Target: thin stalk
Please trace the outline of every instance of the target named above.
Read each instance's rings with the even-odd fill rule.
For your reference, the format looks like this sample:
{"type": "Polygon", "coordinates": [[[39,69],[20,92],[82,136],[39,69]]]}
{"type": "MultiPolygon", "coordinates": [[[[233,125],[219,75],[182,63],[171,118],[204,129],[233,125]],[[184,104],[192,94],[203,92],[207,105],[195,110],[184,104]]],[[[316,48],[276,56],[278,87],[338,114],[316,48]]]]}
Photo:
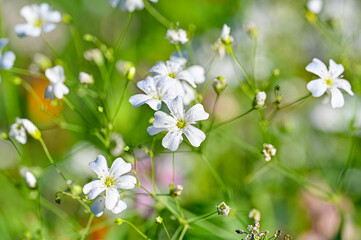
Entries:
{"type": "Polygon", "coordinates": [[[119,38],[115,47],[114,52],[116,52],[118,50],[122,43],[130,27],[133,17],[133,13],[129,13],[128,17],[127,22],[124,29],[121,34],[119,38]]]}
{"type": "Polygon", "coordinates": [[[149,238],[141,231],[133,224],[130,222],[126,220],[123,220],[123,222],[128,224],[130,226],[136,231],[140,234],[138,235],[140,235],[145,239],[151,239],[149,238]]]}
{"type": "Polygon", "coordinates": [[[258,39],[256,36],[254,39],[253,49],[252,56],[253,54],[252,63],[252,79],[254,87],[256,88],[255,74],[256,70],[257,51],[258,43],[258,39]]]}
{"type": "Polygon", "coordinates": [[[203,215],[188,219],[187,223],[188,222],[190,224],[194,222],[201,221],[199,220],[204,220],[218,213],[217,212],[217,211],[209,213],[203,215]]]}
{"type": "Polygon", "coordinates": [[[91,213],[86,227],[82,235],[81,240],[85,240],[86,237],[90,229],[91,224],[94,218],[94,214],[92,213],[91,213]]]}
{"type": "Polygon", "coordinates": [[[351,140],[351,142],[350,146],[346,163],[345,167],[342,170],[338,178],[338,188],[340,191],[343,187],[344,181],[345,181],[345,177],[347,172],[351,166],[353,161],[354,150],[356,145],[356,138],[354,135],[351,140]]]}
{"type": "Polygon", "coordinates": [[[41,37],[43,41],[46,45],[52,54],[57,58],[59,58],[59,55],[52,46],[48,40],[42,32],[41,37]]]}
{"type": "Polygon", "coordinates": [[[13,146],[16,151],[22,160],[22,155],[18,148],[13,140],[9,137],[8,139],[13,146]]]}
{"type": "Polygon", "coordinates": [[[226,192],[226,187],[218,173],[214,168],[207,157],[206,157],[204,153],[200,153],[201,158],[202,158],[211,172],[214,178],[223,191],[226,192]]]}
{"type": "Polygon", "coordinates": [[[39,73],[34,73],[28,70],[14,67],[12,67],[12,68],[8,70],[10,72],[16,74],[18,74],[26,76],[33,77],[44,78],[45,76],[43,74],[39,73]]]}
{"type": "Polygon", "coordinates": [[[179,212],[182,217],[183,219],[184,217],[184,216],[180,203],[178,198],[176,198],[174,199],[179,212]]]}
{"type": "Polygon", "coordinates": [[[182,225],[179,225],[179,226],[173,235],[171,239],[172,240],[176,240],[177,236],[178,236],[182,229],[182,225]]]}
{"type": "Polygon", "coordinates": [[[160,23],[165,27],[168,28],[172,27],[171,26],[171,22],[158,12],[149,2],[150,1],[144,1],[144,4],[145,8],[148,12],[151,15],[160,23]]]}
{"type": "Polygon", "coordinates": [[[180,235],[179,240],[182,240],[184,237],[189,227],[189,225],[185,225],[180,235]]]}
{"type": "Polygon", "coordinates": [[[115,113],[112,121],[112,125],[114,125],[115,122],[120,110],[125,94],[125,92],[127,88],[129,81],[128,77],[127,79],[126,77],[126,81],[121,93],[120,99],[117,105],[115,113]]]}
{"type": "Polygon", "coordinates": [[[254,108],[252,108],[250,109],[244,113],[243,113],[240,115],[229,120],[216,124],[213,128],[214,129],[209,129],[212,130],[216,129],[220,127],[236,120],[245,116],[254,110],[256,109],[254,108]]]}
{"type": "Polygon", "coordinates": [[[39,230],[40,239],[44,239],[43,234],[43,223],[44,225],[43,219],[41,213],[41,198],[39,188],[37,191],[38,196],[37,199],[37,213],[40,223],[40,232],[39,230]]]}
{"type": "Polygon", "coordinates": [[[164,221],[162,221],[162,225],[164,229],[169,240],[171,239],[168,231],[164,223],[164,221]]]}
{"type": "Polygon", "coordinates": [[[251,80],[247,72],[236,56],[234,53],[232,48],[231,47],[229,53],[242,72],[244,76],[246,79],[246,81],[250,87],[254,90],[255,86],[254,87],[251,83],[251,80]]]}
{"type": "Polygon", "coordinates": [[[177,43],[175,46],[180,58],[184,59],[182,58],[184,58],[181,50],[179,45],[177,43]]]}

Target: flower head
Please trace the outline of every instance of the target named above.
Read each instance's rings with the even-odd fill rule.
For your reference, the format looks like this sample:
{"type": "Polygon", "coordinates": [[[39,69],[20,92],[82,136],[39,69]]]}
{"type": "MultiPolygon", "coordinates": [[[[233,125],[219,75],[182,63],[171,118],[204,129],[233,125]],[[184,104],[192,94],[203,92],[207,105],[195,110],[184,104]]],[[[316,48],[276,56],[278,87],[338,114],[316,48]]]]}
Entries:
{"type": "Polygon", "coordinates": [[[89,74],[84,72],[80,72],[79,75],[79,79],[82,84],[92,84],[94,83],[94,79],[92,75],[89,74]]]}
{"type": "Polygon", "coordinates": [[[155,114],[155,118],[152,126],[148,127],[147,131],[148,131],[150,135],[154,135],[160,132],[164,131],[168,131],[168,132],[162,141],[162,146],[172,151],[176,151],[183,140],[183,133],[187,138],[192,146],[199,147],[201,143],[205,140],[206,136],[201,130],[193,126],[197,121],[204,120],[208,119],[209,114],[205,112],[203,107],[201,104],[197,104],[192,107],[185,113],[182,97],[178,96],[174,99],[166,102],[167,105],[170,111],[171,116],[162,111],[157,111],[155,114]]]}
{"type": "Polygon", "coordinates": [[[39,130],[30,120],[26,119],[17,118],[15,123],[10,126],[10,130],[9,135],[10,137],[14,137],[19,143],[24,144],[27,142],[27,133],[37,140],[41,138],[41,133],[39,130]]]}
{"type": "Polygon", "coordinates": [[[24,179],[26,186],[30,189],[35,189],[37,186],[37,180],[33,173],[27,169],[26,168],[22,168],[21,170],[20,168],[20,173],[24,179]]]}
{"type": "MultiPolygon", "coordinates": [[[[9,40],[6,38],[1,38],[0,41],[0,69],[8,70],[8,69],[12,68],[13,65],[16,57],[14,53],[11,51],[7,51],[3,53],[2,52],[6,45],[8,44],[9,40]]],[[[1,77],[0,79],[1,81],[1,77]]]]}
{"type": "Polygon", "coordinates": [[[184,44],[188,42],[187,34],[185,30],[181,29],[173,30],[175,29],[168,29],[165,38],[166,38],[171,42],[169,43],[176,44],[180,44],[178,43],[184,44]]]}
{"type": "Polygon", "coordinates": [[[221,203],[220,204],[216,206],[218,214],[219,215],[229,216],[228,215],[230,211],[232,209],[223,202],[221,203]]]}
{"type": "Polygon", "coordinates": [[[135,177],[128,175],[123,175],[131,171],[131,164],[126,162],[121,158],[117,158],[113,163],[110,169],[108,167],[107,162],[104,156],[99,155],[94,162],[89,163],[90,168],[98,175],[98,178],[87,184],[83,188],[83,193],[87,195],[89,200],[98,199],[91,205],[91,210],[97,218],[102,215],[104,210],[104,206],[115,214],[117,214],[126,209],[127,206],[126,203],[120,200],[120,195],[117,189],[133,189],[137,181],[135,177]]]}
{"type": "Polygon", "coordinates": [[[267,95],[266,94],[264,91],[260,91],[262,92],[258,92],[255,97],[253,102],[253,106],[257,108],[263,107],[264,106],[267,95]]]}
{"type": "Polygon", "coordinates": [[[47,69],[45,72],[46,77],[49,79],[50,83],[47,87],[45,91],[44,97],[49,99],[54,100],[55,98],[62,99],[64,95],[68,95],[69,91],[68,87],[64,84],[65,80],[65,76],[63,67],[58,65],[52,68],[47,69]]]}
{"type": "Polygon", "coordinates": [[[319,14],[321,12],[323,5],[323,0],[308,0],[307,5],[307,9],[315,14],[319,14]]]}
{"type": "Polygon", "coordinates": [[[344,98],[340,89],[342,89],[352,96],[354,95],[351,89],[351,84],[347,80],[343,79],[341,74],[344,72],[344,68],[341,64],[337,64],[330,58],[329,65],[329,70],[323,62],[316,58],[314,58],[312,62],[306,66],[306,70],[319,76],[321,78],[314,80],[310,81],[307,85],[307,89],[311,92],[314,97],[319,97],[323,95],[328,89],[331,94],[331,106],[334,108],[338,108],[344,106],[344,98]]]}
{"type": "Polygon", "coordinates": [[[29,5],[24,6],[20,11],[21,16],[28,22],[24,24],[19,24],[15,26],[15,32],[21,37],[27,36],[38,37],[42,33],[46,33],[51,31],[55,29],[57,23],[61,21],[61,14],[57,11],[52,11],[51,7],[46,3],[44,3],[39,5],[35,4],[29,5]]]}
{"type": "Polygon", "coordinates": [[[252,219],[258,222],[261,220],[261,215],[260,211],[256,209],[252,209],[249,213],[248,217],[251,219],[252,219]]]}
{"type": "MultiPolygon", "coordinates": [[[[114,8],[119,6],[122,11],[125,11],[132,12],[136,10],[141,10],[145,7],[144,6],[143,0],[109,0],[110,5],[114,8]]],[[[152,2],[158,2],[158,0],[149,0],[152,2]]]]}
{"type": "Polygon", "coordinates": [[[271,160],[271,157],[276,155],[276,148],[271,144],[269,144],[265,143],[264,145],[263,143],[263,148],[262,153],[263,153],[265,157],[265,161],[267,161],[267,162],[271,160]]]}
{"type": "Polygon", "coordinates": [[[233,38],[230,34],[231,29],[230,28],[228,25],[224,24],[222,29],[220,37],[213,46],[213,48],[220,57],[221,58],[223,58],[224,57],[228,46],[230,46],[233,42],[233,38]]]}

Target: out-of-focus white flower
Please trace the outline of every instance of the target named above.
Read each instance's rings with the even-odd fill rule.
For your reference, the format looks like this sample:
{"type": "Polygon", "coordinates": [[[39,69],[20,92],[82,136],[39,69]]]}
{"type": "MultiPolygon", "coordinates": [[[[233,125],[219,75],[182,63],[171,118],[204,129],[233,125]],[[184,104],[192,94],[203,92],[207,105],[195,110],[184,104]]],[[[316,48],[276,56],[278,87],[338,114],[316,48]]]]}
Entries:
{"type": "Polygon", "coordinates": [[[316,14],[319,14],[321,12],[323,5],[323,0],[308,0],[307,5],[307,9],[312,12],[316,14]]]}
{"type": "Polygon", "coordinates": [[[111,154],[114,156],[120,156],[124,151],[125,143],[121,134],[116,133],[112,133],[110,138],[111,140],[112,145],[113,143],[111,150],[111,154]]]}
{"type": "MultiPolygon", "coordinates": [[[[143,0],[109,0],[110,5],[114,8],[119,6],[122,11],[125,11],[132,12],[136,10],[141,10],[145,7],[144,6],[143,0]]],[[[154,2],[158,2],[158,0],[150,0],[148,1],[154,2]]]]}
{"type": "Polygon", "coordinates": [[[221,203],[220,204],[216,206],[218,214],[219,215],[229,216],[228,215],[230,211],[232,209],[223,202],[221,203]]]}
{"type": "Polygon", "coordinates": [[[52,68],[47,69],[45,72],[46,77],[49,79],[50,83],[47,87],[45,91],[44,97],[49,99],[54,100],[55,98],[62,99],[64,95],[68,95],[69,91],[68,87],[64,84],[65,80],[65,76],[63,67],[58,65],[52,68]]]}
{"type": "Polygon", "coordinates": [[[105,62],[104,61],[102,53],[100,49],[94,48],[96,49],[91,49],[84,52],[84,58],[88,61],[94,61],[96,64],[101,65],[105,62]]]}
{"type": "Polygon", "coordinates": [[[57,23],[61,21],[61,16],[60,12],[56,11],[52,11],[51,7],[47,3],[43,3],[39,5],[35,4],[29,5],[24,6],[20,11],[20,15],[26,19],[27,23],[23,24],[19,24],[15,26],[15,31],[18,36],[22,37],[26,36],[39,37],[42,32],[45,33],[49,32],[55,29],[57,23]]]}
{"type": "Polygon", "coordinates": [[[260,211],[256,209],[252,209],[249,213],[248,217],[251,219],[252,219],[258,222],[261,220],[261,215],[260,211]]]}
{"type": "Polygon", "coordinates": [[[191,74],[196,84],[200,84],[204,82],[205,80],[205,70],[202,66],[198,65],[193,65],[189,67],[187,69],[191,74]]]}
{"type": "Polygon", "coordinates": [[[33,173],[27,169],[26,168],[22,168],[20,171],[20,173],[24,179],[26,186],[30,189],[35,189],[37,186],[37,180],[33,173]]]}
{"type": "Polygon", "coordinates": [[[254,102],[254,107],[262,107],[264,106],[267,95],[266,94],[264,91],[260,91],[262,92],[258,92],[255,97],[254,102]]]}
{"type": "Polygon", "coordinates": [[[220,37],[213,46],[213,48],[219,56],[221,58],[223,58],[225,55],[227,48],[227,46],[231,45],[233,42],[233,38],[230,34],[231,29],[230,28],[228,25],[224,24],[222,30],[220,37]]]}
{"type": "Polygon", "coordinates": [[[189,39],[187,38],[187,34],[185,30],[181,29],[173,30],[175,29],[168,29],[165,37],[171,42],[169,43],[175,44],[179,44],[179,43],[183,44],[187,43],[189,39]]]}
{"type": "Polygon", "coordinates": [[[133,189],[137,181],[135,177],[128,175],[123,175],[131,171],[131,164],[126,162],[121,158],[117,158],[113,163],[110,169],[108,167],[107,162],[104,156],[99,155],[94,162],[89,163],[90,168],[98,175],[98,179],[94,180],[83,187],[83,193],[87,195],[89,200],[98,199],[92,204],[91,209],[92,213],[96,216],[99,217],[103,214],[104,206],[115,214],[117,214],[126,209],[127,207],[126,203],[120,199],[120,195],[117,189],[133,189]]]}
{"type": "Polygon", "coordinates": [[[94,79],[92,75],[89,74],[84,72],[80,72],[79,75],[79,79],[82,84],[92,84],[94,83],[94,79]]]}
{"type": "Polygon", "coordinates": [[[275,156],[276,154],[276,148],[271,144],[269,144],[265,143],[264,145],[263,143],[263,148],[262,153],[263,153],[265,157],[265,161],[267,161],[267,162],[271,160],[272,156],[275,156]]]}
{"type": "Polygon", "coordinates": [[[205,112],[203,107],[201,104],[197,104],[192,107],[185,113],[182,97],[179,96],[174,99],[166,102],[169,109],[171,115],[161,111],[157,111],[155,114],[155,118],[152,126],[148,127],[147,131],[150,135],[154,135],[160,132],[164,131],[168,131],[168,132],[162,141],[162,146],[172,151],[176,151],[183,140],[182,134],[185,134],[192,146],[199,147],[201,143],[205,140],[206,136],[201,130],[193,126],[197,121],[204,120],[208,119],[209,114],[205,112]]]}
{"type": "Polygon", "coordinates": [[[337,64],[330,58],[329,65],[329,70],[323,62],[316,58],[314,58],[312,62],[306,66],[306,70],[319,76],[321,78],[314,80],[310,81],[307,85],[307,89],[311,92],[314,97],[321,97],[328,89],[331,93],[331,106],[334,108],[338,108],[344,106],[344,98],[342,92],[339,90],[342,89],[352,96],[355,94],[352,92],[350,83],[344,79],[340,79],[344,76],[340,75],[344,72],[344,68],[341,64],[337,64]]]}
{"type": "Polygon", "coordinates": [[[177,91],[171,91],[172,87],[173,80],[166,76],[159,75],[154,77],[149,76],[144,80],[138,82],[137,84],[138,88],[142,90],[146,94],[138,94],[131,97],[129,101],[134,107],[138,107],[144,104],[148,105],[154,110],[159,110],[161,107],[162,101],[173,99],[177,96],[177,91]]]}
{"type": "MultiPolygon", "coordinates": [[[[8,69],[12,68],[13,65],[16,57],[14,53],[11,51],[7,51],[3,53],[2,52],[6,45],[8,44],[9,40],[6,38],[1,38],[0,41],[0,69],[8,70],[8,69]]],[[[1,81],[1,76],[0,78],[0,83],[1,81]]]]}
{"type": "Polygon", "coordinates": [[[37,140],[41,138],[41,133],[39,130],[30,120],[26,119],[16,118],[16,122],[10,126],[10,130],[9,135],[10,137],[14,137],[19,143],[24,144],[27,142],[27,133],[37,140]]]}

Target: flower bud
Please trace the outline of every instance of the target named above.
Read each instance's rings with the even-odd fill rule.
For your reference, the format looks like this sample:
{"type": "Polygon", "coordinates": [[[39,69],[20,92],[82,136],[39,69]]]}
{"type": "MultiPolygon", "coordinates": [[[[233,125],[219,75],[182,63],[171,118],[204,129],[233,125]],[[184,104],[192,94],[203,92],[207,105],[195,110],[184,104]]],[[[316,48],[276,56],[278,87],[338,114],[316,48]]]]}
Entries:
{"type": "Polygon", "coordinates": [[[247,32],[249,35],[251,37],[255,39],[258,37],[258,32],[259,34],[258,28],[255,23],[247,23],[244,27],[247,32]]]}
{"type": "Polygon", "coordinates": [[[104,65],[104,61],[102,53],[99,49],[95,48],[97,49],[92,49],[85,52],[84,53],[84,58],[88,61],[93,61],[99,66],[100,66],[104,65]]]}
{"type": "Polygon", "coordinates": [[[68,14],[63,14],[62,19],[63,17],[63,22],[67,24],[73,23],[72,22],[72,17],[68,14]]]}
{"type": "Polygon", "coordinates": [[[57,196],[55,200],[56,203],[59,204],[61,203],[61,198],[57,196]]]}
{"type": "Polygon", "coordinates": [[[159,224],[163,223],[163,218],[159,216],[155,218],[155,223],[159,224]]]}
{"type": "Polygon", "coordinates": [[[242,234],[245,233],[244,230],[238,229],[234,231],[238,234],[242,234]]]}
{"type": "Polygon", "coordinates": [[[267,161],[267,162],[271,160],[271,157],[276,155],[276,149],[273,145],[265,143],[264,145],[263,143],[263,148],[262,153],[263,153],[265,157],[265,161],[267,161]]]}
{"type": "Polygon", "coordinates": [[[131,81],[133,80],[136,73],[136,68],[133,66],[129,68],[126,74],[126,78],[130,81],[131,81]]]}
{"type": "Polygon", "coordinates": [[[25,170],[23,174],[23,177],[25,181],[26,186],[30,189],[36,189],[37,187],[37,181],[34,175],[30,171],[26,170],[25,170]]]}
{"type": "Polygon", "coordinates": [[[92,75],[89,74],[84,72],[80,72],[79,75],[79,77],[80,83],[85,84],[92,84],[94,83],[94,79],[92,75]]]}
{"type": "Polygon", "coordinates": [[[8,140],[9,138],[9,137],[8,133],[4,132],[0,132],[2,133],[0,134],[2,139],[4,140],[8,140]]]}
{"type": "Polygon", "coordinates": [[[94,40],[94,36],[90,34],[85,34],[83,37],[84,40],[88,42],[93,42],[94,40]]]}
{"type": "Polygon", "coordinates": [[[218,94],[222,93],[227,86],[227,81],[223,76],[219,76],[215,79],[214,79],[213,83],[213,87],[217,94],[218,94]]]}
{"type": "Polygon", "coordinates": [[[19,77],[14,77],[13,80],[13,84],[16,85],[21,85],[22,83],[22,79],[19,77]]]}
{"type": "Polygon", "coordinates": [[[229,216],[228,215],[230,211],[232,209],[223,202],[221,203],[220,204],[216,206],[218,214],[219,215],[229,216]]]}
{"type": "Polygon", "coordinates": [[[264,91],[260,91],[262,92],[258,92],[255,97],[253,101],[253,107],[256,108],[262,108],[264,106],[267,95],[266,94],[264,91]]]}
{"type": "Polygon", "coordinates": [[[175,188],[171,189],[170,193],[171,197],[176,198],[174,197],[179,197],[181,194],[183,190],[183,186],[181,185],[177,185],[175,188]]]}
{"type": "Polygon", "coordinates": [[[118,218],[115,220],[115,224],[120,225],[124,222],[122,219],[118,218]]]}

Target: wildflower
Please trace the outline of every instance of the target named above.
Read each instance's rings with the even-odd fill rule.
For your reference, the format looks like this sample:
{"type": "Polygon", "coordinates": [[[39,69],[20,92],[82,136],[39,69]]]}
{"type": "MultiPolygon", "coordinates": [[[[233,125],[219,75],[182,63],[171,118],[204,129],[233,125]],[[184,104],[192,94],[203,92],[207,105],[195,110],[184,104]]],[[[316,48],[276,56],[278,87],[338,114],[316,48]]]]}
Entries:
{"type": "Polygon", "coordinates": [[[271,160],[271,157],[276,155],[276,149],[273,145],[265,143],[264,145],[263,143],[263,148],[264,148],[262,152],[263,153],[265,157],[265,161],[267,161],[267,162],[271,160]]]}
{"type": "Polygon", "coordinates": [[[148,127],[147,131],[148,131],[150,135],[154,135],[162,131],[168,131],[168,132],[162,141],[162,146],[172,151],[176,151],[183,139],[182,135],[185,134],[192,146],[199,147],[201,143],[205,140],[206,136],[201,130],[193,126],[197,121],[204,120],[208,119],[209,114],[205,112],[203,107],[201,104],[197,104],[192,107],[185,113],[182,97],[178,96],[174,99],[166,102],[166,104],[170,111],[171,115],[165,114],[167,113],[158,110],[155,114],[155,118],[152,126],[148,127]]]}
{"type": "MultiPolygon", "coordinates": [[[[145,7],[144,6],[143,0],[109,0],[110,5],[114,8],[118,6],[119,6],[122,11],[126,11],[131,12],[135,11],[136,9],[141,10],[145,7]]],[[[155,3],[159,1],[157,0],[148,0],[155,3]]]]}
{"type": "Polygon", "coordinates": [[[188,42],[187,34],[185,30],[181,29],[173,30],[175,29],[168,29],[165,38],[167,38],[170,42],[170,43],[178,45],[179,43],[184,44],[188,42]]]}
{"type": "MultiPolygon", "coordinates": [[[[0,41],[0,69],[7,70],[11,68],[12,68],[13,65],[16,57],[14,53],[11,51],[7,51],[2,54],[2,52],[6,45],[8,44],[9,40],[6,38],[1,38],[0,41]]],[[[1,78],[0,76],[0,80],[1,82],[1,78]]]]}
{"type": "Polygon", "coordinates": [[[315,14],[319,14],[321,12],[323,5],[323,0],[308,0],[307,5],[307,9],[313,13],[315,14]]]}
{"type": "Polygon", "coordinates": [[[58,65],[52,68],[47,69],[45,72],[46,77],[49,79],[50,83],[47,87],[45,91],[44,97],[49,99],[54,100],[55,98],[62,99],[64,95],[68,95],[69,91],[68,87],[64,84],[65,80],[65,76],[63,67],[58,65]]]}
{"type": "Polygon", "coordinates": [[[92,84],[94,83],[94,79],[92,75],[89,74],[84,72],[80,72],[79,75],[79,79],[82,84],[92,84]]]}
{"type": "Polygon", "coordinates": [[[156,218],[155,219],[155,223],[159,224],[162,223],[163,223],[163,218],[159,216],[156,218]]]}
{"type": "Polygon", "coordinates": [[[94,162],[89,163],[90,168],[98,175],[99,180],[94,180],[83,187],[83,193],[88,195],[88,199],[92,200],[97,198],[90,208],[93,214],[98,217],[102,215],[104,210],[104,206],[115,214],[119,213],[127,208],[127,204],[120,199],[120,195],[117,189],[134,189],[136,182],[136,177],[128,175],[123,175],[131,170],[131,164],[126,162],[121,158],[117,158],[113,163],[110,169],[108,167],[107,162],[104,156],[99,155],[94,162]]]}
{"type": "Polygon", "coordinates": [[[39,130],[30,120],[26,119],[16,118],[16,122],[10,126],[10,130],[9,135],[10,137],[14,137],[19,143],[24,144],[27,142],[27,133],[33,137],[34,139],[39,140],[41,137],[41,133],[39,130]]]}
{"type": "Polygon", "coordinates": [[[340,89],[342,89],[352,96],[354,95],[351,89],[351,84],[347,80],[343,79],[341,74],[344,72],[344,67],[340,64],[336,64],[331,58],[329,62],[329,67],[328,71],[325,64],[315,57],[312,62],[306,66],[306,70],[319,76],[321,78],[314,80],[310,81],[307,85],[307,89],[311,92],[314,97],[321,97],[328,89],[331,93],[331,106],[334,108],[338,108],[344,106],[344,98],[340,89]]]}
{"type": "Polygon", "coordinates": [[[46,33],[51,31],[55,29],[57,23],[61,21],[61,14],[57,11],[52,11],[51,7],[46,3],[44,3],[39,5],[35,4],[29,5],[24,6],[20,11],[20,15],[26,19],[27,23],[23,24],[19,24],[15,26],[15,31],[18,36],[22,37],[26,36],[37,37],[42,33],[46,33]]]}
{"type": "Polygon", "coordinates": [[[249,213],[248,217],[251,219],[252,219],[258,222],[261,220],[261,215],[260,211],[256,209],[252,209],[249,213]]]}
{"type": "Polygon", "coordinates": [[[169,78],[164,76],[157,76],[153,77],[149,76],[146,79],[138,82],[137,85],[145,94],[138,94],[131,97],[129,101],[134,107],[138,107],[144,104],[148,105],[154,110],[159,110],[161,107],[162,101],[175,98],[178,95],[171,90],[172,85],[172,81],[169,81],[169,78]]]}
{"type": "Polygon", "coordinates": [[[260,108],[264,106],[267,95],[266,94],[264,91],[260,91],[262,92],[258,92],[255,97],[253,103],[253,107],[258,108],[260,108]]]}
{"type": "Polygon", "coordinates": [[[223,202],[221,203],[220,204],[216,206],[218,214],[219,215],[223,215],[228,216],[228,215],[230,211],[232,209],[223,202]]]}
{"type": "Polygon", "coordinates": [[[33,173],[28,170],[24,168],[25,169],[21,169],[20,172],[24,179],[26,185],[29,189],[33,189],[37,188],[37,181],[33,173]]]}
{"type": "Polygon", "coordinates": [[[225,55],[227,48],[228,47],[232,44],[233,40],[233,38],[230,34],[231,29],[230,28],[228,25],[224,24],[222,30],[220,37],[213,46],[213,48],[220,57],[221,58],[223,58],[225,55]]]}

